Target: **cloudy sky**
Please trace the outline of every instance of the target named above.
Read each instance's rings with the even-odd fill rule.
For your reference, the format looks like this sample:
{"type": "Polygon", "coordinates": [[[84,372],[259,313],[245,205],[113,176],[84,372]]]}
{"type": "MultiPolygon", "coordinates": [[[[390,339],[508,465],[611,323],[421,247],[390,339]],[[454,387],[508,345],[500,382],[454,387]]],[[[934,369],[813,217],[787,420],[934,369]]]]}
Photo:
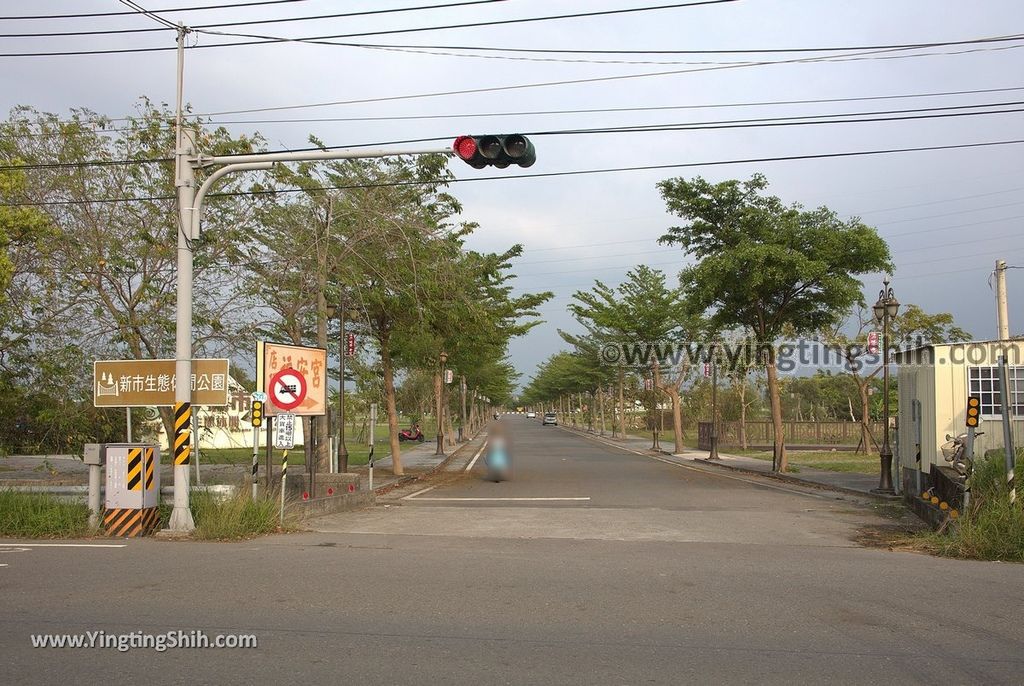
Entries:
{"type": "MultiPolygon", "coordinates": [[[[292,43],[206,47],[249,39],[193,33],[186,59],[186,98],[200,114],[281,108],[210,116],[236,133],[261,131],[271,148],[302,147],[311,133],[333,146],[487,132],[531,132],[929,109],[923,120],[590,135],[537,135],[538,163],[529,170],[476,170],[452,161],[458,179],[500,175],[503,179],[453,185],[469,219],[481,223],[471,247],[499,250],[519,241],[526,249],[516,268],[521,289],[554,291],[557,297],[543,308],[547,323],[512,345],[512,358],[527,378],[537,363],[562,346],[555,328],[575,328],[565,309],[572,293],[600,279],[614,285],[635,264],[646,263],[674,275],[685,261],[677,249],[657,247],[655,240],[673,223],[655,189],[658,179],[699,174],[715,181],[765,172],[778,196],[812,206],[826,204],[844,216],[860,216],[890,242],[895,260],[894,286],[900,301],[949,312],[979,339],[995,334],[994,299],[988,281],[996,257],[1023,267],[1024,144],[896,154],[712,165],[723,161],[1005,141],[1024,138],[1024,35],[1019,39],[883,51],[878,46],[948,43],[1024,34],[1024,5],[1017,0],[857,0],[743,0],[585,17],[442,29],[454,25],[681,4],[654,0],[514,0],[470,3],[456,0],[345,2],[334,0],[139,0],[139,4],[186,26],[217,25],[206,30],[279,37],[350,36],[331,40],[372,45],[430,46],[429,51],[292,43]],[[692,167],[517,179],[518,174],[684,164],[692,167]],[[322,15],[429,6],[449,6],[324,19],[322,15]],[[827,47],[852,49],[828,52],[727,52],[827,47]],[[1006,113],[935,118],[934,114],[1013,110],[1006,113]],[[578,52],[503,52],[472,50],[483,47],[578,52]],[[243,24],[301,17],[303,21],[243,24]]],[[[14,37],[10,34],[159,29],[161,24],[140,14],[20,20],[14,16],[127,12],[116,0],[0,0],[0,106],[24,104],[59,113],[81,106],[115,117],[131,113],[139,96],[174,102],[174,51],[63,56],[9,56],[16,54],[174,46],[171,30],[74,36],[14,37]]],[[[1009,272],[1010,329],[1023,332],[1024,271],[1009,272]]],[[[881,275],[866,279],[866,297],[875,300],[881,275]]]]}

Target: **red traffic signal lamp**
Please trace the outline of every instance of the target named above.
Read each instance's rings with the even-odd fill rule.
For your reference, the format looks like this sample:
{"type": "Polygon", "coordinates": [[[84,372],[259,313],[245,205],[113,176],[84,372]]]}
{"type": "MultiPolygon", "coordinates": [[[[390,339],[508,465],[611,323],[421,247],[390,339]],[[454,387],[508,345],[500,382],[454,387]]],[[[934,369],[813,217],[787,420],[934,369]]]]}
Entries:
{"type": "Polygon", "coordinates": [[[966,426],[970,428],[975,428],[978,426],[980,418],[980,398],[977,396],[969,396],[967,401],[966,426]]]}
{"type": "Polygon", "coordinates": [[[458,157],[475,168],[480,169],[489,166],[505,168],[513,164],[523,167],[531,167],[536,161],[535,148],[530,140],[521,134],[504,135],[460,136],[454,141],[453,150],[458,157]]]}

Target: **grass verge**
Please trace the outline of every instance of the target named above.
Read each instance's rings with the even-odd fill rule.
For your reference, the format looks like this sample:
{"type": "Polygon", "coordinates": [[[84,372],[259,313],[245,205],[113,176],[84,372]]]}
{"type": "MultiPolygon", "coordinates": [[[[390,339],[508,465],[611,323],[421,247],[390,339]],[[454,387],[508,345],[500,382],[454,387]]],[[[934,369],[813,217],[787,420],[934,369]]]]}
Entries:
{"type": "Polygon", "coordinates": [[[202,540],[221,540],[244,539],[285,530],[291,528],[286,514],[285,528],[280,527],[280,500],[263,497],[254,500],[246,489],[240,488],[232,496],[220,497],[204,492],[196,492],[192,494],[191,507],[196,527],[193,533],[194,538],[202,540]]]}
{"type": "Polygon", "coordinates": [[[86,536],[92,533],[88,523],[89,512],[86,505],[59,498],[46,493],[30,493],[5,490],[0,490],[0,536],[26,538],[73,538],[86,536]]]}
{"type": "Polygon", "coordinates": [[[970,559],[1024,562],[1024,498],[1019,494],[1016,503],[1010,504],[1005,481],[1003,453],[1001,449],[990,451],[985,458],[976,462],[971,491],[971,505],[968,512],[942,533],[929,531],[916,536],[913,541],[908,541],[930,552],[945,556],[970,559]]]}

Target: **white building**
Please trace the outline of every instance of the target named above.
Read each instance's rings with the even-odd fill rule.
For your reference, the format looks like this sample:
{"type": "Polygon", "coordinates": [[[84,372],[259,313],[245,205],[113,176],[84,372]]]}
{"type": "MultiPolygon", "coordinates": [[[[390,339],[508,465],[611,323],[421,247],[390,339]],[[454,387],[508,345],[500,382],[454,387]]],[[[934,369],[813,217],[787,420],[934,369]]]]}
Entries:
{"type": "MultiPolygon", "coordinates": [[[[1021,430],[1024,426],[1024,341],[983,341],[930,345],[896,352],[894,358],[898,366],[899,428],[898,452],[903,470],[915,469],[915,456],[920,450],[922,471],[929,474],[932,465],[947,466],[939,451],[947,436],[966,432],[966,407],[968,396],[978,396],[981,402],[982,422],[977,431],[984,432],[975,442],[975,456],[983,456],[988,449],[1003,447],[1003,422],[999,373],[999,356],[1006,355],[1010,393],[1008,400],[1016,445],[1020,445],[1021,430]]],[[[905,470],[901,478],[908,478],[905,470]]]]}

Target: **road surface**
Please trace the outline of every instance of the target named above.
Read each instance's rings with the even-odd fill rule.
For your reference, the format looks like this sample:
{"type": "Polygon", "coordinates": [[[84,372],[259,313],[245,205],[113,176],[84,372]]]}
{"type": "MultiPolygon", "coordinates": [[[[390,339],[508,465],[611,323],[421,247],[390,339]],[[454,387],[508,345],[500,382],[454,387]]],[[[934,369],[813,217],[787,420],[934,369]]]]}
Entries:
{"type": "Polygon", "coordinates": [[[871,506],[849,497],[668,463],[525,418],[513,418],[515,480],[496,484],[481,480],[482,459],[466,475],[408,488],[372,510],[316,519],[317,531],[231,543],[112,541],[121,547],[45,547],[32,542],[0,543],[0,580],[5,606],[0,618],[0,651],[6,683],[198,683],[519,684],[850,683],[1020,683],[1024,670],[1021,613],[1024,603],[1024,569],[1017,565],[956,561],[860,547],[853,541],[861,527],[886,523],[871,506]],[[188,650],[32,649],[30,634],[100,631],[109,634],[200,630],[209,634],[255,634],[257,649],[188,650]]]}

